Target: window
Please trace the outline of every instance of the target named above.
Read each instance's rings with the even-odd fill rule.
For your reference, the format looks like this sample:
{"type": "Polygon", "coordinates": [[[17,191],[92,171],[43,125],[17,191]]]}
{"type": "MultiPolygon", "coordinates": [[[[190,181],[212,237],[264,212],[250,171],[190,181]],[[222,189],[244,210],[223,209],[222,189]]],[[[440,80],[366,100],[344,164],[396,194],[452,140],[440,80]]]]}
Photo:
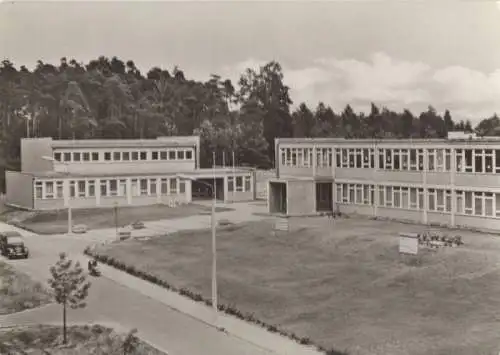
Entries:
{"type": "Polygon", "coordinates": [[[64,161],[66,162],[70,162],[71,160],[71,153],[67,152],[65,152],[64,155],[64,161]]]}
{"type": "Polygon", "coordinates": [[[78,152],[74,152],[73,155],[73,161],[75,162],[79,162],[81,159],[81,154],[78,152]]]}
{"type": "Polygon", "coordinates": [[[179,150],[178,152],[177,150],[177,158],[180,160],[184,160],[184,152],[183,150],[179,150]]]}
{"type": "Polygon", "coordinates": [[[363,204],[369,205],[370,203],[371,205],[370,198],[370,189],[371,185],[363,185],[363,204]]]}
{"type": "Polygon", "coordinates": [[[491,217],[495,216],[495,214],[493,210],[493,204],[494,200],[493,197],[493,193],[486,193],[485,191],[484,196],[484,212],[487,217],[491,217]]]}
{"type": "Polygon", "coordinates": [[[157,191],[157,180],[155,179],[150,179],[149,182],[149,194],[152,195],[156,195],[157,191]]]}
{"type": "Polygon", "coordinates": [[[402,149],[401,152],[401,169],[404,170],[409,170],[408,155],[408,150],[406,149],[402,149]]]}
{"type": "Polygon", "coordinates": [[[459,214],[464,214],[464,192],[462,191],[458,191],[457,189],[456,194],[456,213],[459,214]]]}
{"type": "Polygon", "coordinates": [[[399,149],[395,149],[393,153],[393,158],[394,168],[392,169],[396,170],[400,170],[401,166],[400,165],[400,151],[399,149]]]}
{"type": "Polygon", "coordinates": [[[43,197],[43,191],[42,184],[44,184],[40,181],[36,181],[35,184],[35,198],[38,199],[42,199],[43,197]]]}
{"type": "Polygon", "coordinates": [[[135,151],[131,153],[131,158],[132,158],[131,160],[135,161],[139,160],[139,153],[135,151]]]}
{"type": "Polygon", "coordinates": [[[89,180],[87,181],[88,185],[88,196],[90,197],[94,197],[95,195],[95,180],[89,180]]]}
{"type": "MultiPolygon", "coordinates": [[[[341,151],[340,149],[336,149],[336,167],[340,168],[341,166],[341,151]]],[[[341,185],[337,185],[337,187],[339,186],[341,185]]]]}
{"type": "Polygon", "coordinates": [[[399,187],[393,187],[393,206],[397,208],[401,208],[401,188],[399,187]]]}
{"type": "Polygon", "coordinates": [[[179,193],[185,193],[185,181],[181,181],[183,180],[179,181],[179,193]]]}
{"type": "Polygon", "coordinates": [[[491,150],[485,150],[484,162],[485,164],[485,172],[488,173],[493,173],[493,151],[491,150]]]}
{"type": "Polygon", "coordinates": [[[500,173],[500,150],[495,150],[495,165],[496,173],[500,173]]]}
{"type": "Polygon", "coordinates": [[[482,149],[475,149],[474,152],[474,172],[479,173],[477,172],[481,173],[484,172],[483,167],[483,160],[484,156],[483,151],[482,149]]]}
{"type": "Polygon", "coordinates": [[[56,197],[59,198],[63,198],[64,196],[63,185],[63,181],[56,181],[55,186],[56,184],[56,197]]]}
{"type": "Polygon", "coordinates": [[[140,186],[139,184],[140,191],[139,191],[141,196],[147,196],[148,194],[148,179],[141,179],[139,180],[140,186]]]}
{"type": "Polygon", "coordinates": [[[405,209],[409,209],[409,188],[405,187],[402,187],[401,190],[401,208],[405,209]]]}
{"type": "Polygon", "coordinates": [[[228,177],[228,192],[232,192],[235,191],[234,186],[234,177],[228,177]]]}
{"type": "Polygon", "coordinates": [[[436,149],[435,152],[436,153],[435,158],[436,159],[435,163],[435,167],[436,171],[444,171],[445,160],[444,157],[444,150],[442,149],[436,149]]]}
{"type": "Polygon", "coordinates": [[[392,149],[385,149],[385,169],[388,170],[393,170],[392,149]]]}
{"type": "Polygon", "coordinates": [[[192,158],[192,150],[187,150],[186,153],[186,157],[184,157],[188,160],[191,160],[192,158]]]}
{"type": "Polygon", "coordinates": [[[107,161],[111,161],[111,152],[105,152],[104,155],[104,160],[107,161]]]}
{"type": "Polygon", "coordinates": [[[167,195],[168,193],[168,179],[164,178],[162,178],[160,182],[161,186],[161,194],[163,195],[167,195]]]}
{"type": "Polygon", "coordinates": [[[130,152],[122,152],[122,160],[125,161],[130,161],[130,152]]]}
{"type": "Polygon", "coordinates": [[[54,198],[54,182],[50,181],[46,181],[45,184],[45,194],[44,198],[54,198]]]}
{"type": "Polygon", "coordinates": [[[353,184],[348,184],[348,203],[355,203],[355,185],[353,184]]]}
{"type": "Polygon", "coordinates": [[[61,161],[61,154],[60,152],[56,152],[55,154],[54,152],[54,159],[57,161],[61,161]]]}
{"type": "Polygon", "coordinates": [[[172,194],[176,194],[177,192],[177,179],[175,178],[171,178],[170,181],[170,193],[172,194]]]}
{"type": "Polygon", "coordinates": [[[244,186],[245,191],[249,192],[250,190],[251,192],[251,178],[250,176],[246,176],[245,179],[245,188],[244,186]]]}
{"type": "Polygon", "coordinates": [[[112,180],[108,180],[109,186],[109,195],[112,196],[118,196],[118,181],[115,179],[110,179],[112,180]]]}
{"type": "Polygon", "coordinates": [[[435,169],[435,150],[433,149],[428,149],[428,171],[434,171],[435,169]]]}
{"type": "Polygon", "coordinates": [[[379,186],[379,206],[385,206],[385,186],[379,186]]]}
{"type": "Polygon", "coordinates": [[[349,161],[348,150],[346,149],[342,149],[342,168],[348,168],[349,166],[349,161]]]}
{"type": "Polygon", "coordinates": [[[127,181],[124,179],[120,179],[119,182],[118,191],[118,195],[121,196],[127,196],[127,181]]]}
{"type": "Polygon", "coordinates": [[[77,184],[77,188],[78,192],[77,193],[78,197],[85,197],[86,195],[86,181],[84,180],[78,180],[77,184]]]}
{"type": "Polygon", "coordinates": [[[92,152],[92,161],[98,161],[99,159],[99,153],[97,152],[92,152]]]}
{"type": "Polygon", "coordinates": [[[108,193],[107,180],[101,180],[100,183],[100,192],[101,196],[108,196],[108,193]]]}
{"type": "Polygon", "coordinates": [[[70,180],[69,183],[69,189],[70,197],[72,198],[76,197],[76,181],[72,180],[70,180]]]}
{"type": "Polygon", "coordinates": [[[168,159],[171,160],[175,160],[176,158],[176,151],[174,150],[169,150],[168,153],[168,159]]]}
{"type": "Polygon", "coordinates": [[[464,150],[465,156],[464,161],[465,159],[464,171],[470,173],[474,172],[473,171],[473,165],[472,150],[468,149],[466,150],[464,150]]]}
{"type": "MultiPolygon", "coordinates": [[[[363,200],[363,185],[359,184],[356,184],[355,187],[355,203],[358,204],[362,204],[363,200]]],[[[353,200],[352,202],[354,202],[353,200]]]]}
{"type": "Polygon", "coordinates": [[[464,194],[465,198],[464,205],[464,210],[465,214],[470,215],[474,214],[473,213],[473,203],[472,192],[468,191],[465,191],[464,194]]]}
{"type": "Polygon", "coordinates": [[[167,160],[167,151],[161,151],[160,154],[160,159],[163,160],[167,160]]]}
{"type": "Polygon", "coordinates": [[[139,192],[138,180],[136,179],[131,179],[131,190],[132,196],[138,196],[140,195],[139,192]]]}
{"type": "Polygon", "coordinates": [[[147,152],[145,151],[141,151],[140,154],[140,160],[147,160],[147,152]]]}
{"type": "Polygon", "coordinates": [[[436,190],[434,189],[428,189],[428,210],[433,211],[437,210],[436,209],[436,190]]]}
{"type": "Polygon", "coordinates": [[[348,193],[349,195],[348,185],[346,184],[342,184],[342,201],[343,203],[347,203],[349,202],[348,193]]]}
{"type": "Polygon", "coordinates": [[[119,152],[113,152],[113,160],[116,161],[120,161],[121,159],[121,153],[119,152]]]}
{"type": "Polygon", "coordinates": [[[243,177],[241,176],[237,176],[236,179],[236,191],[241,192],[243,191],[243,177]]]}
{"type": "Polygon", "coordinates": [[[418,199],[417,188],[410,188],[409,199],[409,208],[412,209],[419,209],[418,199]]]}
{"type": "Polygon", "coordinates": [[[393,192],[392,187],[388,186],[386,186],[386,199],[385,197],[386,202],[386,206],[388,207],[392,207],[393,205],[393,192]]]}
{"type": "Polygon", "coordinates": [[[483,201],[482,196],[476,193],[474,195],[474,215],[482,216],[483,214],[483,201]]]}
{"type": "Polygon", "coordinates": [[[496,217],[500,217],[500,193],[496,193],[495,196],[496,194],[496,199],[495,203],[496,209],[496,217]]]}
{"type": "Polygon", "coordinates": [[[355,156],[356,160],[355,165],[356,168],[362,168],[362,150],[360,149],[356,149],[355,152],[355,156]]]}
{"type": "Polygon", "coordinates": [[[455,153],[456,153],[456,171],[458,172],[462,172],[464,169],[464,164],[463,166],[464,161],[463,150],[461,149],[457,149],[455,153]]]}
{"type": "Polygon", "coordinates": [[[157,151],[152,151],[151,154],[152,160],[158,160],[159,158],[159,152],[157,151]]]}
{"type": "Polygon", "coordinates": [[[89,152],[85,152],[83,153],[82,154],[82,160],[85,161],[90,161],[90,154],[89,152]]]}

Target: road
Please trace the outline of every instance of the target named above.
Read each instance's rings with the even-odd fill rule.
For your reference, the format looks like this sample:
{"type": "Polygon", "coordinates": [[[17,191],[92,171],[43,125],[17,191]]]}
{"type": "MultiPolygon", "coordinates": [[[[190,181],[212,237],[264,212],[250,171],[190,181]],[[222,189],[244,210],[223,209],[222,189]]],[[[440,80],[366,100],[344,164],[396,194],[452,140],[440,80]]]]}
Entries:
{"type": "MultiPolygon", "coordinates": [[[[155,300],[105,277],[91,279],[93,283],[86,308],[69,312],[69,320],[78,323],[91,323],[116,324],[123,330],[138,329],[140,337],[170,355],[187,355],[202,354],[225,355],[245,354],[252,355],[269,354],[273,353],[258,346],[220,331],[191,317],[178,312],[155,300]]],[[[34,279],[45,283],[49,276],[49,268],[57,259],[57,255],[62,251],[79,258],[83,250],[88,243],[82,238],[40,236],[22,231],[32,256],[26,260],[13,260],[7,262],[29,275],[34,279]]],[[[0,319],[0,323],[6,324],[41,323],[59,323],[61,316],[60,309],[54,305],[37,310],[19,313],[0,319]]],[[[1,223],[0,231],[15,229],[11,226],[1,223]]]]}

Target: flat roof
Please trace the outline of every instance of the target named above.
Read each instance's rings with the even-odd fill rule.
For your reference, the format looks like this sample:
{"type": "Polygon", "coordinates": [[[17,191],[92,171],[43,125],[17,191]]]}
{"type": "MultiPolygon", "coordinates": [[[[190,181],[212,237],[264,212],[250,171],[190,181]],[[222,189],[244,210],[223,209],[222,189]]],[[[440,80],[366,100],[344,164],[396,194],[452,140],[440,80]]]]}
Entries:
{"type": "Polygon", "coordinates": [[[278,144],[282,143],[312,144],[369,144],[377,145],[378,144],[410,144],[425,145],[430,143],[433,144],[455,144],[459,143],[468,145],[489,143],[496,144],[500,144],[500,137],[477,137],[472,139],[450,138],[417,138],[419,139],[406,138],[370,139],[372,138],[364,139],[329,138],[307,138],[276,138],[275,140],[278,144]]]}
{"type": "Polygon", "coordinates": [[[128,147],[132,148],[139,147],[148,147],[191,146],[198,145],[200,140],[199,136],[172,136],[168,137],[158,137],[155,139],[89,139],[73,140],[69,139],[65,140],[56,140],[49,138],[22,138],[25,140],[48,139],[52,148],[123,148],[128,147]]]}
{"type": "MultiPolygon", "coordinates": [[[[57,172],[53,171],[29,173],[24,173],[40,179],[57,179],[72,178],[76,179],[93,178],[109,178],[114,177],[118,178],[123,177],[136,177],[140,178],[143,176],[147,177],[152,176],[169,176],[182,175],[194,178],[211,178],[214,174],[214,169],[209,168],[205,169],[197,169],[193,171],[172,172],[164,171],[146,171],[142,170],[141,172],[125,172],[121,173],[113,172],[91,173],[87,172],[73,172],[68,174],[64,172],[57,172]]],[[[233,169],[225,168],[216,168],[215,173],[216,177],[230,176],[233,174],[247,174],[253,171],[251,168],[237,168],[233,169]]]]}

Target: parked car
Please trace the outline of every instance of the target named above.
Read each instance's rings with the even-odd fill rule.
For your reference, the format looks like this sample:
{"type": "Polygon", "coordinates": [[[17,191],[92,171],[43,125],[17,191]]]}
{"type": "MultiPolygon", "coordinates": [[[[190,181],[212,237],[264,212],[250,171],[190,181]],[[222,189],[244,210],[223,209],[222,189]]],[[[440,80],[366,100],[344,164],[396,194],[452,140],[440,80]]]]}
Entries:
{"type": "Polygon", "coordinates": [[[3,247],[6,242],[8,237],[22,237],[20,233],[16,231],[6,231],[0,233],[0,251],[3,250],[3,247]]]}
{"type": "Polygon", "coordinates": [[[146,228],[145,227],[144,223],[141,221],[136,221],[131,224],[131,226],[132,228],[137,230],[142,229],[146,228]]]}
{"type": "Polygon", "coordinates": [[[23,258],[27,259],[29,256],[29,249],[25,246],[24,241],[21,236],[18,232],[8,232],[1,235],[1,251],[2,255],[10,259],[17,258],[23,258]]]}
{"type": "Polygon", "coordinates": [[[86,225],[84,224],[77,224],[79,225],[74,225],[72,228],[72,232],[76,234],[81,234],[86,233],[88,229],[86,225]]]}

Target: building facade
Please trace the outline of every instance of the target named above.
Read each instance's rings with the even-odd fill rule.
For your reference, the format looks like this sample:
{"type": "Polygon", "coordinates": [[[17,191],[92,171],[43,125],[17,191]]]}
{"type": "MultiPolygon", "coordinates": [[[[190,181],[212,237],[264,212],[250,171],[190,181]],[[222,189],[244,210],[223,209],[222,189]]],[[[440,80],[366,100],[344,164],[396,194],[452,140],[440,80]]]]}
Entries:
{"type": "Polygon", "coordinates": [[[411,221],[420,223],[496,230],[500,230],[500,140],[492,138],[475,138],[468,139],[367,140],[343,139],[276,139],[276,177],[269,181],[268,207],[271,213],[280,213],[288,215],[304,215],[327,211],[336,211],[411,221]]]}
{"type": "Polygon", "coordinates": [[[250,200],[255,199],[254,172],[248,169],[230,168],[200,169],[200,139],[196,136],[187,137],[162,137],[144,140],[135,139],[123,140],[53,140],[49,138],[39,138],[21,139],[21,171],[6,171],[6,203],[12,206],[33,210],[46,210],[66,208],[78,208],[111,207],[115,206],[187,203],[197,196],[195,192],[207,185],[213,186],[218,199],[226,202],[250,200]]]}

